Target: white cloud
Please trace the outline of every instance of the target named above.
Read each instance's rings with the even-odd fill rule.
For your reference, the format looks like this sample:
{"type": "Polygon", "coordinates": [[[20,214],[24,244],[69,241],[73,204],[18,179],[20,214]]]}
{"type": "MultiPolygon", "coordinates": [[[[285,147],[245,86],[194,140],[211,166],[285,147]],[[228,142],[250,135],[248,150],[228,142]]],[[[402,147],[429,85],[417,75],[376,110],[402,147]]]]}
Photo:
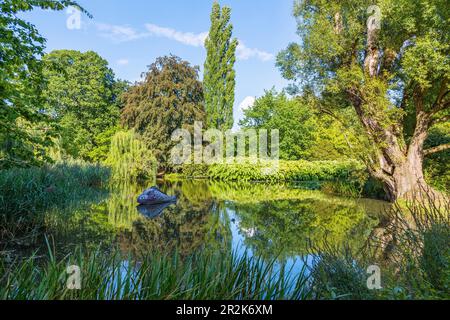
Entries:
{"type": "Polygon", "coordinates": [[[251,58],[257,58],[262,61],[269,61],[274,59],[274,55],[270,53],[254,48],[249,48],[245,45],[243,41],[239,40],[239,44],[238,44],[236,52],[237,54],[237,58],[241,60],[247,60],[251,58]]]}
{"type": "MultiPolygon", "coordinates": [[[[204,47],[204,42],[208,36],[208,32],[195,33],[179,31],[171,28],[159,26],[154,24],[145,24],[145,31],[143,32],[137,30],[129,26],[113,25],[101,23],[96,23],[95,25],[101,36],[108,38],[116,42],[123,42],[135,40],[152,36],[162,37],[173,40],[186,45],[196,47],[204,47]]],[[[253,58],[259,59],[261,61],[266,62],[274,59],[274,55],[265,51],[255,48],[250,48],[246,46],[242,40],[240,40],[236,50],[237,59],[242,60],[247,60],[253,58]]]]}
{"type": "Polygon", "coordinates": [[[122,66],[127,65],[129,64],[129,60],[127,59],[119,59],[118,61],[117,59],[117,64],[122,66]]]}
{"type": "Polygon", "coordinates": [[[116,42],[123,42],[135,40],[148,36],[148,34],[143,33],[139,32],[133,28],[128,26],[112,25],[101,23],[96,23],[95,25],[101,36],[108,38],[116,42]]]}
{"type": "Polygon", "coordinates": [[[151,24],[146,24],[145,26],[147,30],[151,35],[168,38],[187,45],[196,47],[200,47],[204,46],[205,39],[207,38],[208,34],[207,32],[199,33],[197,34],[189,32],[183,32],[170,28],[162,27],[157,25],[151,24]]]}
{"type": "Polygon", "coordinates": [[[251,96],[248,96],[240,103],[239,108],[241,110],[245,110],[250,108],[253,107],[254,104],[256,100],[256,98],[251,96]]]}

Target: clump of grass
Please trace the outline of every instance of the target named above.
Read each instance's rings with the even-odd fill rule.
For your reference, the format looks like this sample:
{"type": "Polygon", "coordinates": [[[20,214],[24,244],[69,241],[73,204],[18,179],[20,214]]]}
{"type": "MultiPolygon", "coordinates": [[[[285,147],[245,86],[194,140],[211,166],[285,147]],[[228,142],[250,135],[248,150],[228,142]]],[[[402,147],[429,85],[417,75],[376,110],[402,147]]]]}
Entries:
{"type": "Polygon", "coordinates": [[[361,248],[358,252],[353,252],[346,248],[334,248],[327,244],[315,258],[310,268],[312,283],[312,297],[319,299],[450,299],[450,202],[430,198],[426,201],[416,201],[406,204],[397,204],[391,208],[384,218],[383,226],[368,241],[369,246],[361,248]],[[367,269],[371,265],[377,265],[381,268],[382,290],[369,290],[366,282],[368,278],[367,269]]]}
{"type": "Polygon", "coordinates": [[[387,216],[389,221],[386,227],[385,234],[380,236],[376,240],[383,251],[383,256],[387,258],[395,272],[395,277],[398,284],[396,288],[403,292],[408,292],[408,296],[414,299],[445,298],[450,298],[450,202],[447,198],[435,199],[430,196],[427,200],[403,204],[396,204],[387,216]]]}
{"type": "Polygon", "coordinates": [[[325,193],[330,194],[334,194],[342,196],[345,196],[353,198],[357,198],[361,196],[362,192],[356,185],[355,183],[351,183],[344,181],[326,181],[321,184],[321,186],[320,190],[325,193]]]}
{"type": "Polygon", "coordinates": [[[77,161],[71,161],[42,167],[26,168],[18,168],[0,171],[0,242],[23,235],[32,236],[34,230],[41,228],[45,221],[45,213],[51,210],[57,209],[61,211],[72,206],[80,206],[97,198],[107,184],[109,177],[109,169],[98,165],[88,164],[77,161]]]}
{"type": "Polygon", "coordinates": [[[117,251],[108,254],[97,251],[84,253],[79,249],[75,254],[58,261],[52,255],[46,263],[39,265],[33,257],[25,261],[8,265],[4,263],[0,264],[0,299],[40,300],[45,299],[119,300],[189,299],[207,300],[218,299],[246,300],[275,299],[306,299],[309,295],[307,288],[307,278],[303,272],[295,278],[284,272],[279,272],[274,265],[245,255],[241,256],[231,253],[215,252],[204,250],[183,259],[180,254],[147,253],[137,261],[131,257],[123,258],[117,251]],[[65,269],[70,265],[78,265],[81,270],[81,290],[70,291],[66,285],[68,277],[65,269]]]}

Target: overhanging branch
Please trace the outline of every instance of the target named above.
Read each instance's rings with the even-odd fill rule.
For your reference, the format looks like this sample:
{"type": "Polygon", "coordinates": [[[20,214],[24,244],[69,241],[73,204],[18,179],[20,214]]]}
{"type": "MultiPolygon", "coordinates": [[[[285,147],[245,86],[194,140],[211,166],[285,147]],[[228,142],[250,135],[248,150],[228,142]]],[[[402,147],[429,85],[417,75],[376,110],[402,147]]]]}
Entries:
{"type": "Polygon", "coordinates": [[[433,119],[431,122],[431,125],[434,125],[447,122],[450,121],[450,115],[445,115],[447,116],[444,116],[440,118],[433,119]]]}
{"type": "Polygon", "coordinates": [[[424,151],[424,155],[426,156],[443,151],[449,149],[450,149],[450,144],[445,144],[436,147],[425,150],[424,151]]]}

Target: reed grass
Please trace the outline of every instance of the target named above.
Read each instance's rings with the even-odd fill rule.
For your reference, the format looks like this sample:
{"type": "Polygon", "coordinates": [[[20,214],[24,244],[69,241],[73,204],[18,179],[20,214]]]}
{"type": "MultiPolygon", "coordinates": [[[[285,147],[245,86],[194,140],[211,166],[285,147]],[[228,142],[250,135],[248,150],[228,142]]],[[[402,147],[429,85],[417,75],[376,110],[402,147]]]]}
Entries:
{"type": "Polygon", "coordinates": [[[0,299],[37,300],[71,299],[82,300],[194,300],[263,300],[286,299],[307,299],[310,295],[307,284],[308,280],[305,271],[295,276],[289,271],[281,271],[275,267],[274,262],[268,262],[245,255],[239,256],[233,253],[215,252],[205,250],[183,259],[177,252],[171,254],[155,253],[148,253],[137,260],[130,257],[123,257],[118,253],[103,253],[99,251],[83,252],[79,249],[76,253],[57,262],[52,253],[46,263],[39,264],[37,259],[33,257],[21,262],[16,262],[8,265],[4,263],[0,263],[0,299]],[[78,265],[81,270],[81,290],[69,290],[66,284],[68,277],[66,270],[68,265],[78,265]]]}
{"type": "Polygon", "coordinates": [[[315,257],[310,269],[313,289],[313,298],[318,299],[393,299],[406,300],[450,299],[450,200],[446,199],[433,199],[430,195],[428,199],[396,204],[388,210],[379,225],[373,232],[364,246],[356,252],[347,246],[337,248],[330,245],[323,245],[323,249],[315,257]],[[367,276],[367,266],[377,265],[381,268],[382,290],[369,290],[366,284],[367,276]]]}
{"type": "Polygon", "coordinates": [[[24,168],[18,168],[0,171],[0,243],[22,236],[32,236],[36,230],[45,226],[47,216],[49,212],[57,210],[59,215],[63,215],[70,208],[83,206],[90,203],[105,192],[110,173],[109,169],[99,165],[89,164],[78,161],[71,161],[42,167],[24,168]]]}

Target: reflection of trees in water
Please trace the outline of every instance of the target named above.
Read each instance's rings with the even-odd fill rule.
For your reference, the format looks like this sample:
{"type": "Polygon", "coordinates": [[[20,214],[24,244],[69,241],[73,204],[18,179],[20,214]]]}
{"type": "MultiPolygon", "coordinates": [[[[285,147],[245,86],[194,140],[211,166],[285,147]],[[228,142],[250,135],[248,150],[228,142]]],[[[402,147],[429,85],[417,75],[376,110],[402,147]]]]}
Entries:
{"type": "Polygon", "coordinates": [[[170,185],[166,184],[161,185],[162,190],[169,194],[176,194],[178,198],[177,204],[167,207],[164,211],[162,215],[154,219],[150,219],[140,216],[133,218],[131,229],[127,229],[120,235],[120,244],[123,251],[144,252],[155,250],[160,250],[164,252],[176,249],[179,250],[182,255],[186,255],[196,250],[223,244],[227,239],[231,242],[231,236],[227,236],[229,229],[226,224],[229,220],[222,216],[224,211],[220,204],[214,202],[209,195],[208,190],[204,185],[193,183],[179,183],[170,185]]]}
{"type": "Polygon", "coordinates": [[[137,204],[136,200],[138,197],[146,187],[136,184],[128,183],[124,183],[115,186],[112,188],[110,197],[107,202],[108,214],[108,222],[112,224],[116,229],[123,230],[132,230],[133,222],[141,216],[136,210],[137,204]]]}
{"type": "Polygon", "coordinates": [[[307,184],[303,183],[300,188],[290,184],[280,184],[256,183],[244,182],[240,183],[222,182],[218,182],[210,181],[208,184],[211,194],[216,199],[230,201],[237,203],[258,203],[266,201],[299,200],[314,200],[339,202],[341,204],[350,206],[354,204],[354,199],[334,196],[321,192],[316,189],[317,185],[313,183],[307,184]]]}
{"type": "Polygon", "coordinates": [[[368,236],[373,220],[367,217],[364,212],[357,206],[345,206],[327,201],[310,200],[306,201],[294,201],[267,202],[256,204],[236,204],[235,209],[240,220],[240,230],[255,230],[253,237],[246,237],[246,245],[254,248],[257,253],[264,256],[277,255],[284,257],[305,254],[309,246],[309,242],[318,249],[325,240],[329,243],[336,244],[350,243],[363,245],[363,239],[368,236]]]}
{"type": "Polygon", "coordinates": [[[241,221],[239,226],[242,235],[246,237],[245,244],[254,249],[259,254],[267,256],[271,255],[292,256],[306,253],[310,241],[315,248],[320,248],[326,239],[327,243],[338,244],[346,243],[354,247],[363,245],[377,219],[367,215],[367,201],[361,202],[360,200],[327,195],[319,191],[299,189],[294,189],[282,184],[261,184],[241,183],[235,184],[210,182],[210,192],[217,199],[225,199],[234,201],[229,206],[233,208],[241,221]]]}
{"type": "Polygon", "coordinates": [[[72,223],[80,227],[75,228],[77,241],[109,244],[116,238],[123,250],[144,251],[159,250],[165,252],[177,248],[184,254],[207,248],[231,250],[232,239],[228,209],[234,209],[240,221],[240,230],[246,238],[245,244],[255,250],[257,254],[290,256],[304,254],[307,248],[305,239],[310,239],[317,248],[326,237],[328,242],[337,243],[349,241],[355,244],[362,243],[372,227],[373,220],[366,215],[367,204],[363,205],[360,200],[329,196],[317,191],[290,188],[285,185],[254,184],[248,183],[239,184],[221,183],[200,180],[171,183],[160,182],[161,190],[170,195],[178,195],[178,204],[167,207],[160,216],[154,219],[149,219],[141,215],[137,210],[136,198],[147,186],[140,186],[136,184],[122,184],[111,189],[108,200],[92,206],[90,210],[82,211],[73,214],[72,223]]]}

